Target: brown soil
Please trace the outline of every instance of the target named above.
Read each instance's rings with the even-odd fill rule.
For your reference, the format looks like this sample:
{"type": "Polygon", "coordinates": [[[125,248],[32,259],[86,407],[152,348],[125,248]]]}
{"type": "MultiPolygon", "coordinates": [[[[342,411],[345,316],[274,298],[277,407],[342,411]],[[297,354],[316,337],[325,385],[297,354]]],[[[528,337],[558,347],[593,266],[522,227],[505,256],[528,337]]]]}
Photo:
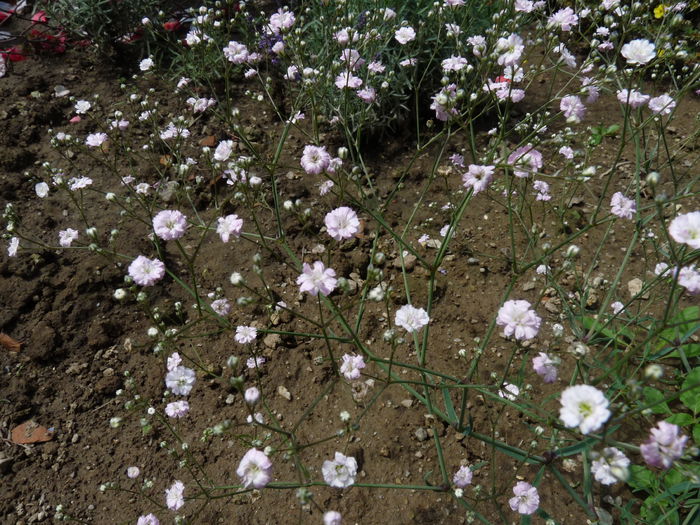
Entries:
{"type": "MultiPolygon", "coordinates": [[[[52,522],[57,504],[72,518],[98,524],[134,523],[140,514],[154,512],[167,524],[175,514],[162,508],[164,489],[179,478],[187,485],[186,497],[197,493],[194,477],[216,487],[239,483],[235,471],[250,439],[265,438],[264,429],[253,429],[244,422],[248,413],[239,394],[227,385],[229,374],[222,368],[230,354],[246,357],[248,352],[212,322],[192,331],[201,337],[178,340],[157,357],[145,330],[153,324],[135,301],[116,302],[111,293],[122,285],[126,269],[88,251],[23,248],[18,258],[8,258],[4,246],[0,255],[0,328],[23,345],[18,353],[0,349],[0,434],[0,519],[7,524],[52,522]],[[194,359],[212,374],[199,370],[188,417],[175,424],[180,439],[190,445],[186,453],[162,422],[145,435],[138,424],[149,405],[163,413],[164,359],[174,349],[194,359]],[[30,419],[55,431],[52,441],[18,446],[9,440],[9,430],[30,419]],[[201,442],[202,431],[227,419],[232,423],[230,433],[201,442]],[[123,406],[138,393],[145,404],[129,413],[123,406]],[[128,466],[139,466],[142,475],[134,481],[125,477],[128,466]],[[111,429],[108,421],[115,416],[126,417],[122,428],[111,429]],[[144,479],[153,480],[153,488],[139,495],[144,479]],[[99,486],[110,481],[116,485],[101,493],[99,486]],[[191,458],[185,467],[178,468],[179,459],[191,458]]],[[[349,384],[333,374],[324,344],[308,337],[260,337],[252,351],[269,359],[260,376],[245,372],[266,393],[268,421],[288,431],[301,421],[294,435],[300,456],[316,481],[322,480],[320,465],[338,449],[360,460],[358,483],[442,484],[432,434],[440,436],[450,477],[463,459],[470,464],[484,463],[473,479],[484,491],[475,508],[492,522],[509,523],[517,520],[506,504],[514,478],[532,480],[536,471],[425,415],[429,412],[396,383],[385,388],[379,368],[366,369],[378,379],[365,397],[354,396],[349,384]],[[303,445],[328,438],[344,427],[338,416],[346,409],[358,425],[349,438],[338,437],[306,449],[303,445]],[[290,390],[291,402],[276,393],[280,384],[290,390]]],[[[24,230],[54,246],[58,229],[78,226],[68,202],[56,193],[40,202],[33,190],[42,162],[59,160],[49,141],[49,128],[82,136],[92,129],[87,121],[71,126],[72,102],[52,96],[54,85],[63,84],[79,99],[99,93],[102,108],[124,100],[115,71],[71,51],[67,56],[36,57],[16,64],[0,84],[0,149],[0,207],[14,202],[24,230]]],[[[466,213],[437,282],[428,367],[465,377],[471,362],[456,355],[464,347],[471,357],[476,337],[484,337],[510,278],[509,252],[500,250],[508,218],[503,208],[490,198],[477,198],[466,213]]],[[[181,512],[193,523],[320,523],[323,510],[341,510],[346,524],[465,523],[465,513],[450,492],[354,488],[342,491],[314,485],[314,505],[301,505],[293,490],[269,490],[228,497],[225,490],[213,491],[214,500],[189,500],[181,512]]],[[[567,373],[575,362],[544,328],[542,338],[507,363],[514,345],[496,335],[482,359],[475,380],[495,388],[509,366],[508,377],[533,386],[523,392],[535,408],[556,413],[561,382],[547,387],[533,374],[528,359],[542,348],[560,352],[567,373]]],[[[221,286],[230,300],[242,295],[227,279],[235,269],[255,283],[250,267],[257,246],[242,241],[224,246],[213,235],[203,244],[198,276],[205,292],[221,286]]],[[[501,403],[480,395],[470,397],[469,408],[474,430],[527,449],[536,422],[501,403]]],[[[292,215],[286,215],[290,245],[296,254],[308,253],[322,240],[315,232],[334,202],[317,197],[316,181],[282,177],[282,199],[302,198],[312,210],[311,228],[303,229],[292,215]]],[[[415,222],[422,227],[407,234],[413,245],[423,232],[435,238],[448,217],[442,206],[457,199],[458,175],[434,184],[415,222]]],[[[297,296],[296,270],[263,251],[263,276],[283,301],[314,317],[315,301],[297,296]]],[[[411,159],[411,145],[397,136],[371,161],[380,198],[393,188],[399,168],[411,159]]],[[[274,320],[262,302],[234,308],[229,325],[257,323],[260,329],[314,332],[311,324],[284,314],[274,320]]],[[[365,278],[375,227],[369,219],[365,237],[345,244],[332,262],[339,276],[365,278]]],[[[431,152],[417,159],[387,218],[400,231],[435,157],[431,152]]],[[[560,523],[579,524],[587,518],[548,471],[541,485],[542,508],[560,523]]],[[[171,279],[149,291],[149,300],[169,318],[168,326],[183,328],[173,303],[180,299],[190,320],[198,315],[189,307],[193,301],[171,279]]],[[[374,304],[366,311],[361,336],[378,355],[388,358],[390,349],[381,336],[394,320],[374,304]]],[[[595,274],[611,279],[623,255],[627,232],[621,223],[595,274]]],[[[124,222],[115,247],[131,256],[151,249],[144,230],[124,222]]],[[[388,255],[384,269],[400,297],[403,284],[396,245],[385,235],[378,247],[388,255]]],[[[117,217],[96,195],[90,206],[98,232],[105,239],[117,217]]],[[[544,300],[542,280],[531,273],[518,283],[516,296],[536,304],[544,300]]],[[[426,304],[427,272],[418,267],[406,273],[414,305],[426,304]]],[[[644,275],[656,262],[640,249],[618,293],[626,296],[625,282],[644,275]]],[[[693,127],[699,104],[691,100],[675,125],[678,138],[693,127]]],[[[277,455],[274,480],[295,481],[298,475],[293,463],[277,455]]],[[[221,140],[225,131],[203,118],[192,130],[196,140],[214,133],[221,140]]],[[[181,103],[169,87],[155,83],[153,96],[176,109],[181,103]]],[[[588,115],[591,123],[605,122],[614,102],[602,102],[588,115]]],[[[597,149],[595,164],[604,165],[616,153],[610,140],[597,149]]],[[[270,117],[252,112],[249,123],[275,135],[270,117]]],[[[411,345],[401,344],[395,357],[401,362],[416,362],[411,345]]],[[[591,258],[595,237],[581,239],[583,266],[591,258]]],[[[225,193],[225,186],[216,186],[197,203],[204,214],[207,201],[225,193]]],[[[555,309],[537,308],[548,323],[559,320],[555,309]]],[[[294,135],[288,153],[295,156],[305,141],[294,135]]],[[[102,176],[98,163],[83,166],[94,180],[102,176]]],[[[580,477],[580,461],[566,477],[574,484],[580,477]]],[[[352,348],[339,342],[332,350],[336,358],[352,348]]],[[[544,454],[549,444],[542,438],[532,452],[544,454]]],[[[602,189],[592,184],[581,197],[595,196],[602,189]]],[[[565,279],[569,290],[578,290],[574,275],[565,279]]],[[[335,299],[340,306],[352,303],[352,296],[335,299]]],[[[435,250],[421,247],[421,255],[433,258],[435,250]]],[[[620,174],[620,188],[632,171],[620,174]]],[[[269,444],[286,446],[276,437],[269,444]]],[[[632,440],[642,436],[631,428],[632,440]]]]}

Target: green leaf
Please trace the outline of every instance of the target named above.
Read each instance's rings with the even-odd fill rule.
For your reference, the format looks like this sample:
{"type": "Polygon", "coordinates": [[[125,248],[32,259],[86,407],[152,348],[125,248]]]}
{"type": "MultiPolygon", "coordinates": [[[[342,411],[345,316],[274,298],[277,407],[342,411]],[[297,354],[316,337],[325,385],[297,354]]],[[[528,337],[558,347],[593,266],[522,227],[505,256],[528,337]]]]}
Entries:
{"type": "Polygon", "coordinates": [[[680,396],[681,402],[695,414],[700,413],[700,367],[696,367],[689,373],[683,383],[682,388],[685,389],[689,389],[680,396]]]}
{"type": "Polygon", "coordinates": [[[667,403],[663,401],[665,396],[661,391],[651,387],[644,387],[643,392],[644,402],[646,406],[649,406],[651,411],[656,414],[670,414],[672,413],[667,403]]]}
{"type": "Polygon", "coordinates": [[[677,413],[665,419],[668,422],[680,426],[688,426],[692,424],[695,420],[690,414],[686,413],[677,413]]]}
{"type": "Polygon", "coordinates": [[[693,438],[696,444],[700,444],[700,424],[696,424],[693,428],[693,438]]]}
{"type": "Polygon", "coordinates": [[[648,469],[642,466],[636,465],[632,465],[630,468],[630,477],[627,483],[634,490],[643,490],[648,491],[655,486],[656,475],[648,469]]]}
{"type": "Polygon", "coordinates": [[[678,348],[682,349],[686,357],[695,357],[700,355],[700,344],[690,342],[689,339],[692,334],[700,329],[700,306],[691,306],[682,310],[675,316],[669,320],[669,327],[663,330],[659,335],[661,342],[657,349],[663,357],[663,355],[670,357],[679,357],[680,354],[678,348]],[[666,349],[666,354],[661,350],[666,349]],[[671,352],[667,351],[673,348],[671,352]]]}
{"type": "Polygon", "coordinates": [[[589,316],[581,317],[581,323],[586,330],[592,333],[594,337],[598,337],[616,344],[620,346],[625,346],[631,342],[634,338],[634,333],[629,328],[621,327],[614,331],[614,326],[610,324],[603,328],[604,324],[602,321],[589,316]]]}
{"type": "Polygon", "coordinates": [[[605,131],[605,135],[609,135],[607,136],[613,135],[619,131],[620,129],[620,125],[616,124],[615,124],[608,126],[606,130],[605,131]]]}
{"type": "Polygon", "coordinates": [[[445,406],[446,413],[448,418],[451,425],[457,425],[459,422],[450,394],[449,388],[442,388],[442,390],[445,406]]]}

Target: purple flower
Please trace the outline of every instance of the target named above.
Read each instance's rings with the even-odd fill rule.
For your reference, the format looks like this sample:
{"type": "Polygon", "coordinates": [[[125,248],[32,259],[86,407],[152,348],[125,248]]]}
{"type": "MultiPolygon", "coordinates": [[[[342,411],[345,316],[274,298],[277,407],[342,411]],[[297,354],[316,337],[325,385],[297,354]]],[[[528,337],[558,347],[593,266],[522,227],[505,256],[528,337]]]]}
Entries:
{"type": "Polygon", "coordinates": [[[453,480],[454,485],[459,488],[464,488],[472,482],[473,473],[471,469],[467,466],[462,465],[457,471],[454,475],[453,480]]]}
{"type": "Polygon", "coordinates": [[[545,383],[552,383],[556,381],[558,373],[558,360],[554,360],[548,354],[541,352],[536,356],[534,357],[532,362],[534,371],[540,376],[545,383]]]}
{"type": "Polygon", "coordinates": [[[272,480],[272,463],[268,457],[261,451],[254,447],[246,452],[239,465],[236,471],[246,489],[251,486],[257,489],[265,487],[272,480]]]}
{"type": "Polygon", "coordinates": [[[297,284],[300,285],[300,292],[307,292],[316,297],[320,293],[323,295],[329,295],[335,289],[337,282],[335,270],[329,268],[325,268],[324,264],[320,261],[315,261],[312,266],[307,263],[303,264],[302,272],[297,279],[297,284]]]}
{"type": "Polygon", "coordinates": [[[158,237],[166,241],[179,239],[185,234],[187,227],[187,223],[186,216],[179,211],[175,210],[163,210],[156,215],[153,219],[153,227],[155,232],[158,237]]]}
{"type": "Polygon", "coordinates": [[[651,466],[667,470],[672,466],[674,461],[682,456],[688,437],[679,434],[680,428],[676,425],[662,421],[657,424],[657,427],[651,429],[649,438],[645,443],[640,446],[641,453],[646,463],[651,466]]]}
{"type": "Polygon", "coordinates": [[[509,504],[512,510],[524,515],[529,515],[534,513],[539,506],[539,497],[537,488],[526,482],[520,481],[513,488],[514,497],[509,500],[509,504]]]}
{"type": "Polygon", "coordinates": [[[534,338],[537,334],[539,330],[541,322],[541,318],[537,315],[535,311],[530,309],[531,305],[527,300],[511,300],[505,302],[499,310],[496,322],[500,326],[504,326],[504,334],[508,337],[513,336],[518,340],[526,340],[534,338]]]}
{"type": "Polygon", "coordinates": [[[129,265],[128,272],[136,284],[143,286],[152,286],[161,279],[162,279],[165,274],[165,266],[159,259],[148,259],[147,257],[140,255],[129,265]]]}

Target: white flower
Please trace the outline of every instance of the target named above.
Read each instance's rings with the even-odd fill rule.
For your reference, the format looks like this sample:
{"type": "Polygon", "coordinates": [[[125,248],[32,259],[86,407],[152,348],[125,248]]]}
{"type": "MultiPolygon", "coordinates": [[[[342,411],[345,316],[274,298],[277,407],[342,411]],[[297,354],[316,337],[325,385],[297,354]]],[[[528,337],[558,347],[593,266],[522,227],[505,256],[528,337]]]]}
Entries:
{"type": "Polygon", "coordinates": [[[243,223],[243,220],[239,218],[236,214],[230,214],[225,217],[219,218],[216,231],[220,236],[222,241],[225,243],[229,242],[231,236],[238,238],[240,235],[243,223]]]}
{"type": "Polygon", "coordinates": [[[409,304],[408,304],[401,307],[395,314],[395,324],[400,327],[404,328],[409,333],[417,332],[429,323],[430,319],[426,311],[421,308],[416,308],[409,304]]]}
{"type": "Polygon", "coordinates": [[[678,216],[672,220],[669,226],[669,233],[675,241],[686,244],[693,249],[700,249],[700,211],[696,211],[678,216]]]}
{"type": "Polygon", "coordinates": [[[250,326],[237,326],[236,333],[234,337],[237,342],[241,344],[246,344],[251,342],[255,340],[257,336],[257,328],[250,326]]]}
{"type": "Polygon", "coordinates": [[[514,401],[520,393],[520,389],[516,385],[505,382],[503,384],[503,388],[499,389],[498,393],[499,397],[514,401]]]}
{"type": "Polygon", "coordinates": [[[48,194],[49,192],[49,188],[48,184],[44,182],[41,182],[35,185],[35,191],[37,196],[41,198],[45,198],[48,194]]]}
{"type": "Polygon", "coordinates": [[[74,106],[76,114],[85,114],[92,107],[90,102],[85,100],[80,100],[76,102],[74,106]]]}
{"type": "Polygon", "coordinates": [[[676,106],[676,102],[674,101],[672,97],[667,94],[662,94],[662,95],[649,99],[648,106],[652,112],[658,115],[669,115],[673,110],[676,106]]]}
{"type": "Polygon", "coordinates": [[[586,385],[575,385],[567,388],[562,392],[561,401],[560,418],[566,427],[573,428],[578,427],[582,434],[586,434],[600,429],[609,418],[611,413],[608,408],[609,402],[601,391],[592,386],[586,385]]]}
{"type": "Polygon", "coordinates": [[[404,45],[411,41],[415,40],[416,34],[415,30],[411,27],[402,27],[395,32],[395,38],[400,44],[404,45]]]}
{"type": "Polygon", "coordinates": [[[346,456],[339,452],[335,452],[335,457],[333,461],[329,460],[324,461],[322,468],[324,480],[329,486],[337,488],[346,488],[352,485],[355,481],[355,477],[357,474],[357,461],[352,457],[346,456]]]}
{"type": "Polygon", "coordinates": [[[72,242],[77,239],[79,235],[79,231],[69,228],[59,232],[59,245],[63,247],[67,247],[71,246],[72,242]]]}
{"type": "Polygon", "coordinates": [[[635,65],[642,65],[648,63],[656,56],[655,49],[655,45],[651,42],[645,39],[635,39],[622,46],[621,53],[626,60],[628,64],[635,65]]]}
{"type": "Polygon", "coordinates": [[[351,238],[359,231],[360,223],[356,213],[350,208],[343,206],[333,210],[326,215],[324,221],[328,234],[334,239],[338,241],[351,238]]]}
{"type": "Polygon", "coordinates": [[[224,140],[219,143],[216,148],[214,154],[214,159],[221,162],[225,162],[230,156],[232,152],[233,148],[233,140],[224,140]]]}
{"type": "Polygon", "coordinates": [[[630,464],[630,460],[618,449],[614,447],[607,447],[603,449],[603,453],[594,460],[591,465],[591,471],[598,482],[605,485],[611,485],[619,481],[625,481],[629,476],[628,468],[630,464]]]}
{"type": "Polygon", "coordinates": [[[179,366],[168,372],[165,379],[166,386],[176,395],[181,395],[185,396],[189,394],[195,382],[196,376],[194,371],[188,368],[181,366],[179,366]]]}
{"type": "Polygon", "coordinates": [[[181,508],[184,504],[184,485],[180,480],[176,480],[170,488],[166,489],[166,503],[167,507],[171,510],[176,511],[181,508]]]}
{"type": "Polygon", "coordinates": [[[154,66],[154,62],[150,57],[140,61],[139,65],[139,69],[144,72],[149,70],[154,66]]]}
{"type": "Polygon", "coordinates": [[[7,252],[9,257],[16,257],[19,246],[19,238],[15,237],[12,237],[8,245],[7,252]]]}
{"type": "Polygon", "coordinates": [[[342,525],[342,516],[339,512],[335,511],[327,511],[323,517],[323,525],[342,525]]]}

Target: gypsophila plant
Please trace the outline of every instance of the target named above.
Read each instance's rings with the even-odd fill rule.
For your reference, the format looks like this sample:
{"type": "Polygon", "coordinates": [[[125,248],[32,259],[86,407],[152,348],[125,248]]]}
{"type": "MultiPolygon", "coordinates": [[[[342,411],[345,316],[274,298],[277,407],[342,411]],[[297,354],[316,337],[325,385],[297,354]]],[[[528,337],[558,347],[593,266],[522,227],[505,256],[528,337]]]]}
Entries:
{"type": "MultiPolygon", "coordinates": [[[[144,347],[163,376],[158,395],[145,395],[133,379],[119,396],[125,413],[106,422],[116,429],[132,423],[154,439],[173,468],[155,484],[140,482],[134,468],[102,487],[144,496],[140,524],[197,517],[205,505],[291,493],[301,522],[341,523],[341,513],[325,504],[342,491],[344,505],[358,489],[369,497],[382,490],[440,493],[433,502],[480,523],[564,522],[573,508],[580,523],[695,523],[698,518],[700,414],[700,268],[698,118],[686,118],[687,133],[671,138],[684,104],[697,94],[700,69],[671,60],[669,26],[661,24],[652,39],[639,5],[557,6],[526,0],[474,7],[461,0],[391,4],[346,0],[342,2],[304,2],[262,14],[246,3],[199,7],[175,62],[187,74],[172,88],[180,105],[163,108],[155,91],[143,88],[160,74],[155,60],[144,58],[134,83],[122,85],[122,99],[112,106],[86,94],[73,100],[74,113],[90,128],[84,133],[51,130],[56,157],[30,173],[37,199],[64,199],[72,209],[45,235],[24,230],[15,206],[4,208],[8,256],[23,257],[34,248],[93,253],[105,258],[123,277],[112,292],[114,300],[140,309],[148,323],[144,347]],[[406,415],[416,412],[421,425],[411,433],[420,444],[421,473],[389,475],[391,450],[376,445],[389,431],[375,417],[400,394],[406,415]],[[409,144],[380,165],[363,138],[403,122],[407,111],[418,122],[409,144]],[[224,443],[229,478],[222,480],[202,458],[224,443]],[[219,409],[205,406],[205,384],[222,392],[219,409]],[[206,413],[208,426],[193,428],[192,419],[206,413]],[[290,364],[302,350],[307,354],[297,371],[290,364]],[[610,498],[609,485],[630,488],[610,498]],[[215,345],[226,347],[226,358],[212,354],[215,345]]],[[[664,6],[682,18],[687,6],[664,6]]]]}

